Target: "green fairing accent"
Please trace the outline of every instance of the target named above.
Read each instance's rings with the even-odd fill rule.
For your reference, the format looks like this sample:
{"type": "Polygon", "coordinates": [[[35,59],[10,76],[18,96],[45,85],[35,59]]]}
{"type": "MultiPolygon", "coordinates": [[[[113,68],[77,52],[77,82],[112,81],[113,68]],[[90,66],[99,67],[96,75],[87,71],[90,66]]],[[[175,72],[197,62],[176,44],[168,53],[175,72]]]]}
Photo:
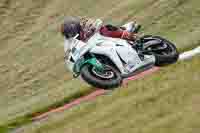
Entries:
{"type": "Polygon", "coordinates": [[[98,61],[97,63],[97,59],[94,57],[86,60],[83,58],[81,58],[78,60],[76,62],[73,69],[74,75],[74,77],[78,77],[80,75],[80,71],[82,67],[86,64],[90,64],[96,68],[97,70],[101,71],[103,68],[102,63],[101,65],[98,61]]]}

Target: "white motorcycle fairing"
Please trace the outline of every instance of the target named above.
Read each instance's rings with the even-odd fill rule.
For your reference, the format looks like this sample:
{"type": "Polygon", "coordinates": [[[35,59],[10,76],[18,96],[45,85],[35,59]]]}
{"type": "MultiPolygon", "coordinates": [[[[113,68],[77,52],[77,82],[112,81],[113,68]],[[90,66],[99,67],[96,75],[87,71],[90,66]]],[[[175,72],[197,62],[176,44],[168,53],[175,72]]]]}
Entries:
{"type": "Polygon", "coordinates": [[[132,48],[132,46],[125,40],[120,39],[118,38],[114,38],[106,37],[101,35],[97,32],[85,43],[81,41],[74,38],[72,38],[68,40],[66,40],[65,47],[65,54],[66,52],[65,59],[66,65],[74,74],[74,69],[73,69],[76,62],[88,52],[92,54],[103,55],[109,58],[116,66],[120,72],[122,76],[122,77],[126,77],[137,70],[138,70],[143,67],[150,66],[154,65],[155,61],[155,57],[152,55],[144,55],[143,59],[140,58],[136,50],[132,48]]]}

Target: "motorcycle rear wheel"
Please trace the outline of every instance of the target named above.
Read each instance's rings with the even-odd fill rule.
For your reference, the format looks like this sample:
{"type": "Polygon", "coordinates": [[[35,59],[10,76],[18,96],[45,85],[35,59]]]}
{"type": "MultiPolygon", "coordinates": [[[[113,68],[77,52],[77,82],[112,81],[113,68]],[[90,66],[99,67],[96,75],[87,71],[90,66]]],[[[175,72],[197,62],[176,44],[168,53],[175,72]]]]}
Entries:
{"type": "Polygon", "coordinates": [[[176,44],[174,44],[168,40],[162,37],[158,36],[152,36],[152,38],[158,39],[162,41],[163,42],[159,45],[165,45],[166,48],[165,49],[161,51],[157,51],[155,49],[157,49],[152,47],[153,51],[154,50],[156,51],[154,51],[150,53],[154,55],[156,60],[155,61],[155,65],[160,67],[163,66],[169,65],[177,62],[177,61],[179,57],[179,53],[175,45],[176,44]]]}

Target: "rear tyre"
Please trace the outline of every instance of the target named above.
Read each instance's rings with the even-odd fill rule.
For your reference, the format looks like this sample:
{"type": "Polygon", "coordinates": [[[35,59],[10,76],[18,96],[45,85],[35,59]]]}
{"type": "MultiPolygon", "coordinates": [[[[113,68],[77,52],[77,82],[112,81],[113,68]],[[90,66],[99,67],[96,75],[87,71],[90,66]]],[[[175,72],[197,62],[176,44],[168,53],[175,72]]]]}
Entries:
{"type": "Polygon", "coordinates": [[[105,70],[101,71],[103,72],[99,72],[91,65],[87,64],[83,66],[81,70],[81,75],[82,77],[85,81],[93,86],[98,87],[96,88],[109,89],[115,88],[121,85],[122,81],[121,75],[118,70],[114,67],[110,65],[105,64],[105,70]]]}
{"type": "Polygon", "coordinates": [[[159,47],[162,46],[160,47],[164,46],[167,47],[163,50],[159,51],[160,50],[156,51],[152,52],[152,53],[155,57],[156,60],[155,63],[156,66],[165,66],[171,64],[176,63],[179,57],[179,53],[175,45],[171,42],[159,36],[153,36],[151,37],[157,39],[161,40],[161,44],[160,45],[155,45],[155,47],[152,47],[153,50],[156,49],[157,46],[159,47]]]}

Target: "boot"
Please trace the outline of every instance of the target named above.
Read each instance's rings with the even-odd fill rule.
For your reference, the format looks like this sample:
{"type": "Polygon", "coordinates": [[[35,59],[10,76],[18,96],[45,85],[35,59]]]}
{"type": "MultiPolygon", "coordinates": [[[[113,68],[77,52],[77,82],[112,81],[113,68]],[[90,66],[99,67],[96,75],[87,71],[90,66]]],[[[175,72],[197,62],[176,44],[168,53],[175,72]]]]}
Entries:
{"type": "Polygon", "coordinates": [[[131,31],[131,32],[138,33],[141,28],[141,25],[135,22],[131,23],[133,24],[131,31]]]}
{"type": "Polygon", "coordinates": [[[131,21],[133,22],[130,22],[120,27],[122,30],[126,30],[130,32],[137,33],[138,33],[141,27],[141,25],[136,23],[136,21],[131,21]]]}
{"type": "Polygon", "coordinates": [[[137,33],[139,32],[142,26],[138,24],[134,26],[136,27],[135,28],[134,32],[137,33]]]}

